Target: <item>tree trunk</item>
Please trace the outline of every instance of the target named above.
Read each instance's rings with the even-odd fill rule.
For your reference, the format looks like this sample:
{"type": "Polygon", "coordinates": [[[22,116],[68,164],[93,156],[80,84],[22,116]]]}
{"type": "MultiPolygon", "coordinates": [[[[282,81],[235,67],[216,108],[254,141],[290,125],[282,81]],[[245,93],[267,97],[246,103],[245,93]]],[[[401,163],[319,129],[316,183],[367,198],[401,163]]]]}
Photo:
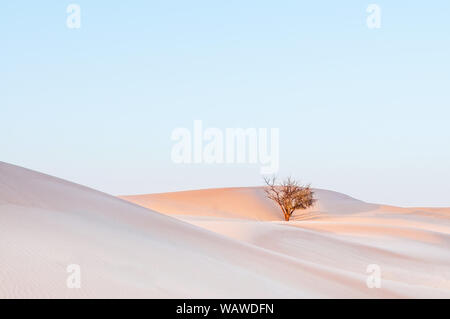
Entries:
{"type": "Polygon", "coordinates": [[[285,221],[289,221],[290,215],[286,213],[284,214],[285,220],[285,221]]]}

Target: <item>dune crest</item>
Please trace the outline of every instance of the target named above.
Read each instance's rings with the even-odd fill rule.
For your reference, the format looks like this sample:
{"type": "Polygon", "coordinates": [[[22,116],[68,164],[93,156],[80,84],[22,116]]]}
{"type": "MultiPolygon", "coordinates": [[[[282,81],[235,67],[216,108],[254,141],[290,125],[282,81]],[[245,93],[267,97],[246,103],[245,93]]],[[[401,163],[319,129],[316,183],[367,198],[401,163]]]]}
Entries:
{"type": "MultiPolygon", "coordinates": [[[[242,187],[238,188],[223,188],[165,193],[123,196],[118,197],[147,208],[153,209],[159,212],[172,215],[206,216],[245,219],[267,221],[279,221],[284,220],[277,205],[266,197],[262,187],[242,187]]],[[[311,218],[315,216],[324,216],[330,214],[334,215],[345,214],[354,214],[371,211],[377,209],[379,205],[371,204],[360,201],[346,195],[332,191],[319,189],[314,189],[315,196],[318,200],[314,207],[294,214],[294,219],[298,219],[311,218]]]]}

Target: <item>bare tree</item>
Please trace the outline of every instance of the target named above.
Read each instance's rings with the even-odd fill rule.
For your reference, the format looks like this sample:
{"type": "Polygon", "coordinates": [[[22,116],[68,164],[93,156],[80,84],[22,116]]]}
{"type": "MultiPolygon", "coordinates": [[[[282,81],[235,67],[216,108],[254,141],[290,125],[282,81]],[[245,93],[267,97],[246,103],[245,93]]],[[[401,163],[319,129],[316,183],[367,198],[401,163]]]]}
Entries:
{"type": "Polygon", "coordinates": [[[264,178],[267,187],[264,188],[268,198],[276,202],[283,212],[285,220],[288,221],[296,209],[305,209],[313,205],[315,201],[314,196],[314,192],[311,190],[310,185],[302,185],[290,177],[289,177],[282,182],[278,184],[275,177],[271,178],[264,178]]]}

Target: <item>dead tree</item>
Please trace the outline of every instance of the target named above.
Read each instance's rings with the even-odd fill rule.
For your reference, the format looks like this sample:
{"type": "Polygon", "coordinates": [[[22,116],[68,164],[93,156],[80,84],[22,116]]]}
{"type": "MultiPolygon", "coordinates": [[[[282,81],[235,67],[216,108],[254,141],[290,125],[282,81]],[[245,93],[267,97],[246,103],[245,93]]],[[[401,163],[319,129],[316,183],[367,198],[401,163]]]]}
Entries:
{"type": "Polygon", "coordinates": [[[267,185],[264,190],[268,198],[276,202],[283,212],[285,220],[288,221],[296,209],[305,209],[313,205],[315,201],[314,196],[314,192],[311,190],[310,185],[302,185],[290,177],[289,177],[282,182],[278,184],[275,177],[271,178],[264,178],[266,185],[267,185]]]}

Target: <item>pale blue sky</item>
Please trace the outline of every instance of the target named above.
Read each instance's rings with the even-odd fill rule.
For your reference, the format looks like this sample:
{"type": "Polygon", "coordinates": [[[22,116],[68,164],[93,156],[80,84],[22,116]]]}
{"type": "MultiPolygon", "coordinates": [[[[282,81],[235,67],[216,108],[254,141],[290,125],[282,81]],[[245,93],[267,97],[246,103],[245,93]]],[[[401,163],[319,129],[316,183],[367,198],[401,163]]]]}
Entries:
{"type": "Polygon", "coordinates": [[[342,192],[366,201],[403,205],[450,206],[450,1],[210,1],[16,1],[1,1],[0,8],[1,73],[0,82],[0,160],[44,172],[114,194],[146,193],[210,187],[247,186],[262,184],[258,165],[177,165],[171,162],[171,131],[177,127],[191,128],[195,119],[203,120],[205,126],[224,128],[231,127],[280,128],[280,176],[291,174],[314,186],[342,192]],[[369,30],[366,25],[366,8],[371,3],[378,3],[382,9],[382,29],[369,30]],[[66,6],[77,2],[81,7],[81,29],[71,30],[66,27],[66,6]]]}

